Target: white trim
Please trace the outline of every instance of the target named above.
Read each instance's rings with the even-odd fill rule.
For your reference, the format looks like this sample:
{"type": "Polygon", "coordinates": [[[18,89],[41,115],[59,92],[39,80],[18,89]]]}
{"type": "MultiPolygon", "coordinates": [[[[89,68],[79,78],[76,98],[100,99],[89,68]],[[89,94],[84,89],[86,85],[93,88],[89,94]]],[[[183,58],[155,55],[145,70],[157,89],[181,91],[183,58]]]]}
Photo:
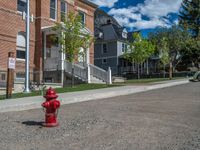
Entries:
{"type": "Polygon", "coordinates": [[[75,10],[76,8],[77,10],[82,12],[86,14],[88,13],[88,10],[82,8],[77,6],[75,6],[75,10]]]}
{"type": "Polygon", "coordinates": [[[25,59],[17,58],[16,57],[16,61],[20,61],[25,62],[25,59]]]}
{"type": "Polygon", "coordinates": [[[89,64],[90,64],[90,50],[91,49],[87,48],[86,53],[86,63],[89,64]]]}
{"type": "Polygon", "coordinates": [[[43,30],[48,29],[54,27],[54,25],[50,25],[52,26],[46,26],[40,28],[43,30]]]}

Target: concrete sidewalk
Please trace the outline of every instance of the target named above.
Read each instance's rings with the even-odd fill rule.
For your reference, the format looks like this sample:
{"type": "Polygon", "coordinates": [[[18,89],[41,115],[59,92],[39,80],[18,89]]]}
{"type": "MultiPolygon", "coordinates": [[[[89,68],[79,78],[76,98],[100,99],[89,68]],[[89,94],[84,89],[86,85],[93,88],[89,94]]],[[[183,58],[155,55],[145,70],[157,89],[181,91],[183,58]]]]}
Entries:
{"type": "MultiPolygon", "coordinates": [[[[75,103],[80,102],[86,101],[95,100],[112,97],[126,95],[136,93],[143,92],[151,90],[163,88],[173,86],[189,83],[189,81],[185,79],[180,79],[182,80],[173,80],[166,82],[158,82],[160,83],[153,85],[135,86],[124,86],[118,87],[108,88],[93,90],[82,91],[78,92],[66,93],[59,94],[58,100],[60,100],[62,105],[65,104],[75,103]]],[[[27,97],[23,98],[15,99],[4,100],[0,101],[0,112],[19,111],[32,109],[41,108],[41,104],[46,100],[41,96],[36,96],[34,97],[27,97]]]]}

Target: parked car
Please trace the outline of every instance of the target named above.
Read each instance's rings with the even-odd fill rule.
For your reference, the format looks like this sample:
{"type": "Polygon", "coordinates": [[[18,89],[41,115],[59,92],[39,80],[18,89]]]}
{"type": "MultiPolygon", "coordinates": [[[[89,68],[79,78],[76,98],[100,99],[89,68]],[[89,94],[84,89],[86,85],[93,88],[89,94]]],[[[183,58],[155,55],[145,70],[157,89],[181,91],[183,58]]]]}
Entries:
{"type": "Polygon", "coordinates": [[[189,80],[191,81],[200,81],[200,71],[197,71],[194,75],[192,79],[189,80]]]}

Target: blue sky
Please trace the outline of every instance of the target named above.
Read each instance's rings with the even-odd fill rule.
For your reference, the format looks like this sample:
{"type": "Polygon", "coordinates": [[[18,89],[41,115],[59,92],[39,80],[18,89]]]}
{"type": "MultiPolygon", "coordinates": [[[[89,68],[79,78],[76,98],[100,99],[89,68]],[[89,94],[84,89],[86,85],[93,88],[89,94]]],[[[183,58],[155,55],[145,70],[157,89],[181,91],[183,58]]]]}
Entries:
{"type": "Polygon", "coordinates": [[[143,35],[145,36],[156,28],[159,27],[169,27],[174,24],[177,24],[178,21],[177,14],[179,10],[182,0],[89,0],[92,2],[98,5],[102,9],[115,18],[120,24],[121,25],[125,27],[130,31],[138,31],[138,30],[142,31],[143,35]]]}

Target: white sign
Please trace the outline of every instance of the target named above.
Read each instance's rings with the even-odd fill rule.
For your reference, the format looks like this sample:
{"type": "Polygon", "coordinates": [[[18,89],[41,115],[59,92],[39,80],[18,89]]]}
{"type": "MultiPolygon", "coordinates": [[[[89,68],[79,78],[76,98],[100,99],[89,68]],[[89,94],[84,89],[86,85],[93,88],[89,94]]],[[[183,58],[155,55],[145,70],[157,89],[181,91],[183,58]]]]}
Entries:
{"type": "Polygon", "coordinates": [[[8,62],[8,68],[11,69],[15,69],[15,65],[16,61],[15,58],[9,57],[8,62]]]}

